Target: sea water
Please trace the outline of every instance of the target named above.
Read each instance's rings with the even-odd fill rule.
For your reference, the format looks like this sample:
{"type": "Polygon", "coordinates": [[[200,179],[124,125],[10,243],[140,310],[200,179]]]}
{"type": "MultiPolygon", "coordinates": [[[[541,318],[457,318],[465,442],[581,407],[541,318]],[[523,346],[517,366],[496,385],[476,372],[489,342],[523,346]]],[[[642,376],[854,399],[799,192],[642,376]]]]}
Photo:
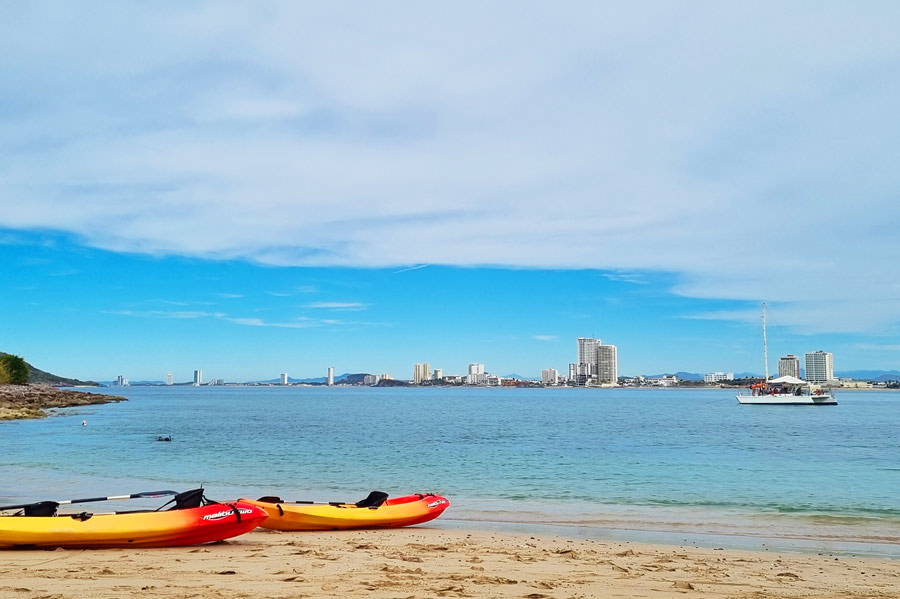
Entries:
{"type": "Polygon", "coordinates": [[[553,389],[281,387],[193,387],[175,386],[104,389],[128,397],[128,402],[57,410],[47,419],[0,423],[0,502],[120,494],[161,489],[183,490],[204,485],[208,496],[220,499],[280,494],[285,500],[356,501],[375,488],[396,495],[431,491],[451,498],[452,508],[435,524],[561,531],[569,535],[687,541],[736,546],[759,546],[774,540],[815,550],[849,550],[900,557],[900,393],[869,391],[838,392],[838,406],[741,406],[727,389],[553,389]]]}

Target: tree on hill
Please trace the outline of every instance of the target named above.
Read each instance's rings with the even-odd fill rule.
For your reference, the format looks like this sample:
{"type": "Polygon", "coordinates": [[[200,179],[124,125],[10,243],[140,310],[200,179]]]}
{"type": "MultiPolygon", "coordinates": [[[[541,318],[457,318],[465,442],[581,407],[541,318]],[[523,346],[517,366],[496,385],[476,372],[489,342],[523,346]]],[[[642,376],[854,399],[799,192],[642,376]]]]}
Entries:
{"type": "Polygon", "coordinates": [[[23,385],[28,384],[29,370],[28,365],[23,358],[13,355],[5,354],[0,357],[0,383],[23,385]]]}

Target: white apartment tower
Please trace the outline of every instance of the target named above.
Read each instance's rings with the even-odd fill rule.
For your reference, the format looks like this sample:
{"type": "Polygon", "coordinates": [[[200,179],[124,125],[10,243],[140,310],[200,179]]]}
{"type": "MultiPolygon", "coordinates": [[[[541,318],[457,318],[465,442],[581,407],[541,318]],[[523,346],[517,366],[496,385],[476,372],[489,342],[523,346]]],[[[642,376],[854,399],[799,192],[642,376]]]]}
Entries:
{"type": "Polygon", "coordinates": [[[288,385],[288,374],[286,373],[281,373],[280,378],[280,384],[283,385],[288,385]]]}
{"type": "Polygon", "coordinates": [[[413,382],[418,385],[419,384],[430,379],[430,363],[416,363],[414,366],[414,373],[413,382]]]}
{"type": "Polygon", "coordinates": [[[799,358],[793,354],[789,354],[778,359],[778,377],[789,376],[800,379],[800,365],[799,358]]]}
{"type": "Polygon", "coordinates": [[[198,386],[202,385],[203,380],[202,375],[202,370],[198,370],[200,369],[194,371],[193,384],[194,386],[198,386]]]}
{"type": "Polygon", "coordinates": [[[327,385],[329,386],[333,386],[334,384],[334,367],[328,367],[327,374],[327,385]]]}
{"type": "Polygon", "coordinates": [[[466,382],[470,385],[484,385],[487,381],[484,364],[480,363],[470,363],[468,369],[468,373],[466,382]]]}
{"type": "Polygon", "coordinates": [[[583,386],[590,383],[607,384],[616,384],[618,379],[617,364],[617,347],[613,345],[603,345],[600,338],[577,338],[577,347],[576,362],[569,365],[569,378],[576,386],[583,386]]]}
{"type": "Polygon", "coordinates": [[[543,369],[541,372],[541,380],[542,384],[547,385],[557,385],[559,381],[558,370],[550,368],[552,369],[543,369]]]}
{"type": "Polygon", "coordinates": [[[169,372],[166,377],[166,385],[170,385],[169,386],[173,385],[173,373],[169,372]]]}
{"type": "Polygon", "coordinates": [[[834,379],[833,364],[833,357],[832,353],[819,350],[805,354],[805,368],[806,380],[811,383],[825,383],[834,379]]]}
{"type": "Polygon", "coordinates": [[[617,362],[617,347],[613,345],[599,345],[597,348],[597,378],[599,383],[603,385],[616,384],[618,379],[617,362]]]}

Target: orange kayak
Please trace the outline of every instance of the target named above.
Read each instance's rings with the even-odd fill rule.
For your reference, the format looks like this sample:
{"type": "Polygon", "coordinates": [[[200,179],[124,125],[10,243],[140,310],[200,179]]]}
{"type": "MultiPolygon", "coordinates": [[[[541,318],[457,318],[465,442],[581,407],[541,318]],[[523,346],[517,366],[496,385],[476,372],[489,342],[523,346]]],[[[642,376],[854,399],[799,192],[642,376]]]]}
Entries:
{"type": "Polygon", "coordinates": [[[16,515],[0,516],[0,548],[59,547],[97,548],[102,547],[155,547],[189,545],[220,541],[248,532],[261,524],[268,517],[265,511],[256,506],[241,502],[213,503],[182,509],[94,514],[88,513],[35,516],[16,515]]]}
{"type": "Polygon", "coordinates": [[[243,503],[248,503],[264,509],[269,517],[260,526],[264,528],[283,531],[300,531],[403,527],[423,523],[437,518],[451,504],[446,498],[432,494],[416,494],[390,499],[385,493],[373,492],[367,499],[356,503],[344,503],[286,502],[277,497],[264,497],[258,500],[239,499],[243,503]]]}

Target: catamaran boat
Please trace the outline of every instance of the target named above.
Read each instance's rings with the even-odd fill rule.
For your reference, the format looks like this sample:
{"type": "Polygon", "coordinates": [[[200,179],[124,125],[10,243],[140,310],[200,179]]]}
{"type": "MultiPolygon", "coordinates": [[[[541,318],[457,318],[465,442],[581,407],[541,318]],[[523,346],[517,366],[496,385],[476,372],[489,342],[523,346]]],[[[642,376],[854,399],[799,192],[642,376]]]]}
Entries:
{"type": "Polygon", "coordinates": [[[751,386],[749,396],[739,392],[735,399],[741,404],[776,405],[838,405],[833,393],[818,386],[792,376],[784,376],[769,380],[769,376],[767,356],[766,321],[765,303],[762,303],[762,322],[765,375],[764,382],[758,383],[751,386]]]}

